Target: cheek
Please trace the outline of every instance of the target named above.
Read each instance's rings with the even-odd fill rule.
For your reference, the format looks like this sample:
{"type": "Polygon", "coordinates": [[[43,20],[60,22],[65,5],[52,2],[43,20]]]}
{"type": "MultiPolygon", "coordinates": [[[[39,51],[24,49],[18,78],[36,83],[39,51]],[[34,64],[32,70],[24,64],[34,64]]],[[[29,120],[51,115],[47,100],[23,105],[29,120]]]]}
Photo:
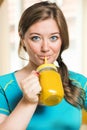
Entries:
{"type": "Polygon", "coordinates": [[[39,52],[39,50],[38,46],[37,46],[33,44],[28,44],[27,50],[28,49],[27,51],[30,53],[33,53],[34,54],[39,52]]]}
{"type": "Polygon", "coordinates": [[[55,45],[53,49],[54,53],[59,54],[61,49],[61,42],[56,44],[55,45]]]}

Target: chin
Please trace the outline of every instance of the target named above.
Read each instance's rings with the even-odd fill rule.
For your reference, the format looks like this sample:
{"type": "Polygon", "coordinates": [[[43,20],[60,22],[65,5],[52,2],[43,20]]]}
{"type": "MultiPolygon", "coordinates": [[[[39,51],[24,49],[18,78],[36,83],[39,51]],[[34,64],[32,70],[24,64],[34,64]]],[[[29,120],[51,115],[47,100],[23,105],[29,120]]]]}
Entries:
{"type": "Polygon", "coordinates": [[[55,60],[48,60],[49,65],[50,64],[53,64],[55,60]]]}

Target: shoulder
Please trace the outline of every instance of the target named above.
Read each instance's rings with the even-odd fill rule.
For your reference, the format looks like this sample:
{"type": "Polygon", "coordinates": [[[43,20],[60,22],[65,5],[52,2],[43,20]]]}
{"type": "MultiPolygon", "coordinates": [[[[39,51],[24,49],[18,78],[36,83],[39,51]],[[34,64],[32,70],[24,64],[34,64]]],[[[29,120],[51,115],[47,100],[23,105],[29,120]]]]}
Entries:
{"type": "Polygon", "coordinates": [[[86,86],[87,88],[87,77],[82,74],[76,72],[70,71],[69,72],[69,78],[73,81],[71,82],[75,83],[76,87],[78,84],[78,87],[82,87],[84,90],[86,86]]]}
{"type": "Polygon", "coordinates": [[[0,85],[1,87],[5,86],[5,85],[13,82],[14,80],[14,72],[6,74],[0,76],[0,85]]]}
{"type": "Polygon", "coordinates": [[[71,71],[69,71],[69,74],[70,78],[73,78],[78,80],[79,79],[87,80],[87,77],[80,73],[75,72],[71,71]]]}
{"type": "Polygon", "coordinates": [[[87,110],[87,77],[86,77],[83,75],[75,72],[69,71],[69,77],[74,85],[81,88],[85,91],[85,96],[84,105],[84,109],[87,110]]]}

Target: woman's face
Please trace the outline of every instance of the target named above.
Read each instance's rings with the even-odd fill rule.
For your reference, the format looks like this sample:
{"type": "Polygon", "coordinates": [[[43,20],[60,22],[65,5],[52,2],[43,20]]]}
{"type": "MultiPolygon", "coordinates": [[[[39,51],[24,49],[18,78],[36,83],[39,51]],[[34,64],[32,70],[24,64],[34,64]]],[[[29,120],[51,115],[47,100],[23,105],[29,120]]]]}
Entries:
{"type": "Polygon", "coordinates": [[[53,63],[57,58],[60,52],[61,48],[62,41],[60,36],[60,32],[56,22],[54,21],[56,20],[50,19],[46,19],[48,20],[40,21],[34,24],[29,28],[25,34],[23,41],[24,46],[26,47],[27,53],[28,53],[30,62],[31,62],[38,66],[39,65],[43,64],[46,56],[47,58],[48,63],[53,63]]]}

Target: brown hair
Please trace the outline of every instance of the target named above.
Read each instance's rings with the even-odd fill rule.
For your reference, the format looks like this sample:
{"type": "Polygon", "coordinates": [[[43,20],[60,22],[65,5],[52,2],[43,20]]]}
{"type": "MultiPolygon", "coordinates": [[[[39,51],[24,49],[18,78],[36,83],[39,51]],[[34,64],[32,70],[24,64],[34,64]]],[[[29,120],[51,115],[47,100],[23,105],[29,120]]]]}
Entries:
{"type": "MultiPolygon", "coordinates": [[[[69,47],[69,40],[67,24],[64,16],[62,12],[58,6],[57,7],[56,3],[52,3],[47,1],[43,2],[40,2],[33,5],[25,10],[21,17],[19,24],[18,31],[21,38],[23,38],[26,32],[30,26],[39,21],[51,18],[53,18],[56,22],[60,31],[60,33],[62,41],[62,45],[61,49],[60,54],[57,59],[57,60],[59,64],[59,69],[58,69],[62,79],[65,95],[65,99],[71,104],[77,107],[83,107],[84,99],[83,100],[84,96],[82,98],[81,93],[84,93],[83,89],[80,88],[73,85],[71,79],[70,81],[67,67],[62,60],[61,55],[63,51],[69,47]]],[[[21,40],[20,42],[19,49],[19,54],[20,52],[22,47],[23,47],[26,52],[26,48],[22,46],[21,40]]]]}

